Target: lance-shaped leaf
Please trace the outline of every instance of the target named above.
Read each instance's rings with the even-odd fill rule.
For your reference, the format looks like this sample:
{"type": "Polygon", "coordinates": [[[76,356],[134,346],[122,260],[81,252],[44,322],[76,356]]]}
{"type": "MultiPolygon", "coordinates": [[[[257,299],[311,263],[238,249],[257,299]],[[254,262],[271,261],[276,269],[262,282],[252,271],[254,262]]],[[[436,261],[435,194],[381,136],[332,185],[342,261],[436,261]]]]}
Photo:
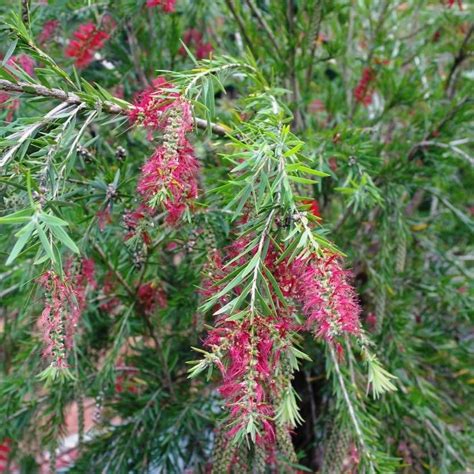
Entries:
{"type": "Polygon", "coordinates": [[[17,233],[18,239],[12,249],[6,262],[6,265],[10,265],[13,262],[23,249],[27,243],[35,227],[35,223],[32,221],[25,226],[17,233]]]}

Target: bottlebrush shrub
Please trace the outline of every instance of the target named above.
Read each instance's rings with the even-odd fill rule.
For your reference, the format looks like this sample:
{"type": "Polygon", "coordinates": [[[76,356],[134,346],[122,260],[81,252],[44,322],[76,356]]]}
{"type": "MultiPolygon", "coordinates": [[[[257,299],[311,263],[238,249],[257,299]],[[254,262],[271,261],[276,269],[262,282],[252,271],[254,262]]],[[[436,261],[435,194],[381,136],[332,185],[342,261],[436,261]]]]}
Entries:
{"type": "Polygon", "coordinates": [[[461,2],[301,2],[213,2],[140,0],[115,2],[77,1],[68,9],[63,2],[18,2],[18,9],[0,6],[3,23],[0,77],[0,273],[0,452],[0,472],[61,471],[67,458],[70,472],[320,473],[461,472],[468,470],[471,445],[466,403],[470,380],[469,294],[472,203],[466,197],[473,184],[469,135],[472,113],[470,64],[473,29],[468,21],[469,7],[461,2]]]}

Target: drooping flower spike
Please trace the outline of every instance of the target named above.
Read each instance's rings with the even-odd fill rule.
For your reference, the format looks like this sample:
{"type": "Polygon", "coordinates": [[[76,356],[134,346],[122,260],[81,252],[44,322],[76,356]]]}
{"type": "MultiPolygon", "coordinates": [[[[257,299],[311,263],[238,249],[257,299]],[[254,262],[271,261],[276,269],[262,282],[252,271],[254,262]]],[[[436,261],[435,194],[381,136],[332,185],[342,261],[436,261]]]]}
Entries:
{"type": "MultiPolygon", "coordinates": [[[[334,346],[337,352],[341,353],[342,347],[338,340],[344,334],[359,335],[361,330],[359,320],[360,308],[353,288],[349,283],[350,273],[341,267],[340,257],[330,252],[323,252],[299,257],[290,262],[286,259],[280,259],[281,252],[270,244],[264,260],[265,266],[272,275],[287,303],[283,305],[275,293],[273,301],[274,310],[270,315],[250,314],[229,315],[223,310],[228,302],[227,296],[220,298],[212,309],[216,316],[215,327],[209,332],[204,344],[210,351],[206,358],[220,370],[222,382],[218,390],[223,398],[228,411],[227,426],[227,435],[230,439],[239,440],[248,435],[259,445],[268,448],[267,455],[271,457],[274,442],[278,433],[282,444],[299,419],[297,411],[289,418],[283,418],[281,410],[285,410],[292,393],[291,383],[294,357],[294,343],[293,338],[296,333],[306,331],[334,346]],[[298,313],[304,317],[304,323],[299,322],[298,313]]],[[[226,248],[223,258],[217,251],[206,267],[202,293],[207,299],[221,293],[228,281],[227,276],[252,258],[252,252],[246,254],[245,250],[252,239],[250,234],[237,239],[226,248]]],[[[234,290],[237,295],[242,294],[242,287],[236,286],[234,290]]],[[[269,279],[268,288],[273,285],[269,279]]]]}
{"type": "Polygon", "coordinates": [[[90,259],[82,259],[81,263],[71,260],[66,263],[63,277],[51,270],[44,273],[37,281],[44,290],[45,298],[44,308],[38,321],[44,345],[43,356],[50,361],[51,366],[60,369],[67,368],[67,353],[73,346],[74,338],[81,316],[87,305],[87,293],[96,288],[94,261],[90,259]]]}
{"type": "Polygon", "coordinates": [[[163,206],[167,213],[166,222],[175,226],[198,193],[198,179],[199,165],[192,146],[187,138],[187,134],[192,130],[193,124],[190,104],[175,91],[172,86],[162,78],[156,78],[152,87],[148,88],[136,97],[134,108],[130,111],[130,119],[133,123],[145,126],[148,130],[150,140],[154,131],[161,130],[163,134],[163,143],[157,146],[154,153],[144,165],[137,186],[137,190],[144,200],[145,208],[155,209],[159,205],[163,206]]]}

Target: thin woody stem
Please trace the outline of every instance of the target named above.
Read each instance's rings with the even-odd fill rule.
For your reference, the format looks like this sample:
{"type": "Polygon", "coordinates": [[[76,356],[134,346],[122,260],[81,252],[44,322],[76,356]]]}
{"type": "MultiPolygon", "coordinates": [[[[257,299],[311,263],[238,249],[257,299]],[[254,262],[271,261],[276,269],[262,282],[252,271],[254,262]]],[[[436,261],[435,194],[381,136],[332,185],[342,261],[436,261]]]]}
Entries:
{"type": "Polygon", "coordinates": [[[459,67],[465,60],[469,55],[466,51],[470,41],[471,36],[474,34],[474,24],[471,24],[464,38],[458,53],[454,59],[454,61],[446,79],[445,86],[446,95],[451,99],[454,95],[454,85],[456,77],[456,72],[459,67]]]}
{"type": "MultiPolygon", "coordinates": [[[[15,83],[4,79],[0,79],[0,89],[6,92],[19,93],[24,93],[40,97],[48,97],[56,99],[69,104],[85,105],[89,109],[94,108],[78,95],[74,93],[68,92],[55,88],[49,88],[42,85],[23,82],[19,82],[15,83]]],[[[102,101],[97,103],[105,113],[121,115],[126,115],[133,106],[127,105],[122,106],[109,101],[102,101]]],[[[208,124],[206,120],[195,117],[193,122],[197,128],[204,129],[210,127],[213,133],[220,136],[224,136],[229,133],[229,129],[223,126],[213,123],[208,124]]]]}
{"type": "Polygon", "coordinates": [[[310,87],[309,86],[312,80],[313,74],[314,62],[316,54],[317,46],[317,42],[319,37],[321,24],[323,16],[322,10],[323,4],[323,0],[318,0],[316,6],[315,5],[311,24],[310,39],[310,43],[309,64],[306,73],[306,87],[310,87]]]}
{"type": "Polygon", "coordinates": [[[260,25],[264,30],[269,38],[277,55],[279,55],[280,48],[273,32],[271,29],[255,3],[254,0],[246,0],[246,2],[257,19],[257,20],[260,25]]]}
{"type": "Polygon", "coordinates": [[[227,6],[238,25],[241,34],[244,40],[251,49],[253,47],[252,43],[249,38],[246,31],[245,25],[242,19],[237,12],[232,0],[225,0],[225,2],[227,6]]]}
{"type": "Polygon", "coordinates": [[[368,459],[369,463],[369,468],[371,473],[375,473],[372,459],[371,454],[367,448],[361,427],[354,408],[352,403],[342,374],[339,365],[336,354],[333,347],[329,344],[329,349],[331,357],[337,377],[339,385],[341,389],[343,396],[345,402],[349,413],[350,418],[354,428],[357,435],[360,446],[364,452],[368,459]]]}

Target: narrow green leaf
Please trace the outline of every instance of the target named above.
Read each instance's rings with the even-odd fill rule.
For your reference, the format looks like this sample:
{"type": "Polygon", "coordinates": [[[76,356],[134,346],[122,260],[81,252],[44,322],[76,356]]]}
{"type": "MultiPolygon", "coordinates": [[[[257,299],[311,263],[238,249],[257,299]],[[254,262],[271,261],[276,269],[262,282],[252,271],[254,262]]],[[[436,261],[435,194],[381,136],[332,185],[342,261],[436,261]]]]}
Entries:
{"type": "Polygon", "coordinates": [[[272,287],[280,301],[286,309],[287,305],[286,299],[284,296],[276,280],[273,275],[268,268],[264,265],[262,265],[263,271],[265,275],[270,282],[272,286],[272,287]]]}
{"type": "Polygon", "coordinates": [[[80,250],[79,249],[75,243],[62,227],[55,225],[56,226],[51,226],[49,227],[51,231],[60,242],[66,246],[75,253],[80,254],[80,250]]]}
{"type": "Polygon", "coordinates": [[[45,252],[53,264],[57,263],[56,262],[56,261],[51,244],[48,239],[42,225],[37,225],[36,228],[40,241],[45,252]]]}
{"type": "Polygon", "coordinates": [[[302,177],[289,175],[288,178],[292,181],[303,184],[316,184],[317,182],[317,181],[302,177]]]}
{"type": "Polygon", "coordinates": [[[10,45],[8,49],[3,58],[1,65],[3,67],[7,64],[13,53],[14,52],[18,42],[18,39],[15,39],[10,45]]]}
{"type": "Polygon", "coordinates": [[[16,258],[23,249],[28,241],[35,227],[34,222],[31,222],[24,227],[18,233],[19,237],[8,257],[6,264],[7,266],[11,264],[16,258]]]}
{"type": "Polygon", "coordinates": [[[40,213],[39,218],[44,222],[50,226],[69,226],[68,222],[65,221],[53,215],[48,214],[40,213]]]}
{"type": "Polygon", "coordinates": [[[32,210],[33,209],[29,208],[28,209],[24,209],[5,216],[0,217],[0,224],[13,224],[27,222],[31,219],[32,210]]]}

